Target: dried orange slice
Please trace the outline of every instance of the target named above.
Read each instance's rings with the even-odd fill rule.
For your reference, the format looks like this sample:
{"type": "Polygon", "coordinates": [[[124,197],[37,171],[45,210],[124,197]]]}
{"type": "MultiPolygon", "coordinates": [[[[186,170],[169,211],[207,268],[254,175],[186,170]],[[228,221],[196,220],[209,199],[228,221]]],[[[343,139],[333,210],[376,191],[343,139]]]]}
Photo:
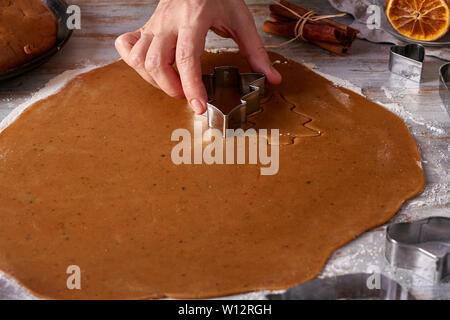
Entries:
{"type": "Polygon", "coordinates": [[[450,28],[450,8],[447,0],[387,0],[386,15],[391,24],[396,31],[405,36],[412,39],[426,41],[431,41],[436,40],[444,36],[450,28]]]}

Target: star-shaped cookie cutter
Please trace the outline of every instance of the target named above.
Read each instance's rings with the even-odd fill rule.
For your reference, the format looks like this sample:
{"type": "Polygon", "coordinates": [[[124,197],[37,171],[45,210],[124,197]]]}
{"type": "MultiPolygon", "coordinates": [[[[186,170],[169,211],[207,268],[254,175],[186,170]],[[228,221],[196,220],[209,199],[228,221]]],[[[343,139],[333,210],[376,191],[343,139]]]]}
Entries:
{"type": "Polygon", "coordinates": [[[260,101],[265,95],[265,88],[266,76],[261,73],[240,73],[238,68],[233,66],[222,66],[214,68],[213,74],[203,74],[203,80],[208,96],[207,110],[204,115],[208,117],[208,124],[210,128],[218,129],[222,131],[223,137],[227,137],[227,133],[228,129],[234,129],[243,128],[247,122],[247,116],[257,112],[260,108],[260,101]],[[229,112],[223,112],[219,107],[215,105],[215,97],[217,88],[229,88],[238,90],[241,95],[240,100],[241,103],[232,108],[229,112]]]}

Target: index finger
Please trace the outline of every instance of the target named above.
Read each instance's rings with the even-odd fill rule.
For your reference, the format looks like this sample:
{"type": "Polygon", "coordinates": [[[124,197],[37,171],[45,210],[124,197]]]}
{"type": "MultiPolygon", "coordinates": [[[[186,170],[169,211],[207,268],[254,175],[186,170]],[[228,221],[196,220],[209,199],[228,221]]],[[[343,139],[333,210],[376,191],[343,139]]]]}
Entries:
{"type": "Polygon", "coordinates": [[[208,28],[191,27],[189,28],[181,28],[178,35],[178,39],[176,51],[176,62],[180,77],[184,93],[189,103],[196,113],[201,114],[206,111],[206,105],[208,98],[202,79],[201,60],[205,45],[205,40],[208,28]]]}

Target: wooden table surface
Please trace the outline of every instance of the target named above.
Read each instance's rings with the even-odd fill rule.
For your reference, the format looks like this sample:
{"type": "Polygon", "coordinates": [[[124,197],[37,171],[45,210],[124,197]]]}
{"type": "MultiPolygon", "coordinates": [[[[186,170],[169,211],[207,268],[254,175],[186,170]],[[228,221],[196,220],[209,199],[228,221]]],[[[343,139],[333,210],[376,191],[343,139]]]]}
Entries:
{"type": "MultiPolygon", "coordinates": [[[[389,107],[404,119],[414,136],[422,153],[427,182],[424,193],[404,206],[396,219],[401,220],[436,215],[450,216],[449,196],[450,192],[450,173],[449,146],[450,118],[443,106],[438,93],[438,69],[444,62],[434,58],[426,57],[425,66],[424,81],[419,84],[392,75],[388,70],[389,45],[375,44],[357,39],[348,57],[339,57],[307,43],[296,42],[276,51],[292,59],[314,65],[316,70],[348,81],[361,88],[364,95],[370,99],[385,104],[399,104],[395,107],[389,107]]],[[[80,6],[82,12],[81,23],[81,30],[76,30],[65,48],[39,69],[15,79],[0,83],[0,121],[15,107],[45,85],[47,81],[66,70],[79,68],[88,65],[103,65],[119,59],[114,47],[114,39],[122,33],[137,29],[146,22],[159,2],[155,0],[71,0],[67,2],[80,6]]],[[[259,31],[263,22],[268,16],[270,0],[247,0],[247,4],[254,15],[259,31]]],[[[296,0],[295,2],[305,7],[313,9],[320,13],[336,13],[326,0],[296,0]]],[[[210,32],[207,42],[207,48],[234,48],[235,44],[230,39],[222,39],[210,32]]],[[[279,43],[287,39],[265,34],[261,31],[261,35],[265,44],[279,43]]],[[[352,22],[351,18],[343,18],[347,22],[352,22]]]]}

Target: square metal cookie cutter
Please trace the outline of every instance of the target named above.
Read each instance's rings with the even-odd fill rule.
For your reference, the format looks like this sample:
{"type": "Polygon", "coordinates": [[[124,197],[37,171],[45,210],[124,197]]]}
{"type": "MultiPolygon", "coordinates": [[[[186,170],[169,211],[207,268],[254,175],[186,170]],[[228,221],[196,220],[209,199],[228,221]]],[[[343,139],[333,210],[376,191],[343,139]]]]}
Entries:
{"type": "Polygon", "coordinates": [[[450,115],[450,63],[448,63],[441,66],[440,71],[440,95],[445,107],[447,111],[450,115]]]}
{"type": "Polygon", "coordinates": [[[391,47],[390,51],[389,70],[393,73],[397,74],[405,78],[418,82],[420,82],[422,78],[423,68],[423,64],[425,57],[425,49],[422,45],[416,44],[410,44],[403,46],[398,45],[391,47]]]}
{"type": "Polygon", "coordinates": [[[265,96],[266,82],[266,76],[261,73],[240,73],[238,68],[233,66],[223,66],[219,67],[215,67],[213,74],[203,74],[203,80],[208,96],[207,110],[204,115],[208,117],[208,123],[209,127],[221,130],[223,134],[223,137],[227,137],[227,130],[241,128],[245,126],[247,122],[247,116],[256,112],[260,109],[260,100],[265,96]],[[219,107],[215,105],[215,93],[217,88],[230,88],[238,90],[241,93],[240,104],[232,108],[228,113],[224,113],[219,107]]]}
{"type": "Polygon", "coordinates": [[[386,246],[385,255],[389,263],[393,266],[401,268],[410,269],[420,276],[434,282],[438,282],[446,277],[450,275],[450,218],[442,217],[432,217],[414,222],[400,223],[389,225],[386,232],[386,246]]]}

